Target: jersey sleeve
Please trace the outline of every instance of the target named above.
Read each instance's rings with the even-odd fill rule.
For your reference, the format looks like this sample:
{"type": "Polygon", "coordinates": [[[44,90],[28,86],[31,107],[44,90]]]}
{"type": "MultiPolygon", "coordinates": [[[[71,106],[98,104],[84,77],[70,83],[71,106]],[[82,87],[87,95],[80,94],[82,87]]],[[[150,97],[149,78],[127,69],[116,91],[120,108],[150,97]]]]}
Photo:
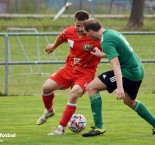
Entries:
{"type": "Polygon", "coordinates": [[[67,29],[66,29],[60,34],[59,35],[59,39],[63,42],[67,42],[67,29]]]}
{"type": "Polygon", "coordinates": [[[116,49],[113,44],[114,43],[110,41],[106,41],[103,43],[101,43],[101,46],[103,51],[106,55],[109,61],[114,58],[119,56],[119,55],[116,49]]]}

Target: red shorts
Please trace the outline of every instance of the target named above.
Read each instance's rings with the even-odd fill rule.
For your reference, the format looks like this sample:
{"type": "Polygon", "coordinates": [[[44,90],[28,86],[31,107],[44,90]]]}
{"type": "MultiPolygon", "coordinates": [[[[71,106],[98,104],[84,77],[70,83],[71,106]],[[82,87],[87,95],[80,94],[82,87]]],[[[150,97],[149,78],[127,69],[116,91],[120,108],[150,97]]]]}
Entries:
{"type": "Polygon", "coordinates": [[[80,68],[77,70],[75,70],[70,67],[65,66],[65,67],[61,69],[57,72],[53,74],[50,78],[51,79],[58,83],[58,84],[62,86],[66,89],[70,87],[72,88],[74,85],[78,85],[82,88],[84,92],[86,92],[86,88],[87,86],[94,78],[96,70],[94,69],[90,69],[80,68]]]}

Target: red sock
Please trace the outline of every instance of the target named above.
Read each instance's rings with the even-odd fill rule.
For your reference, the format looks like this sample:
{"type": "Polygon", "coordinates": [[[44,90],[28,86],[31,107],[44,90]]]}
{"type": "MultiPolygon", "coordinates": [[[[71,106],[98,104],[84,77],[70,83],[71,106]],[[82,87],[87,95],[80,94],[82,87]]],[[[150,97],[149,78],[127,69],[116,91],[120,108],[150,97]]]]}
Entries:
{"type": "Polygon", "coordinates": [[[71,106],[67,104],[67,105],[64,111],[61,119],[59,123],[59,125],[63,125],[61,126],[66,127],[70,119],[76,110],[76,106],[71,106]]]}
{"type": "Polygon", "coordinates": [[[42,99],[44,103],[44,105],[47,110],[51,110],[53,106],[54,93],[47,95],[42,95],[42,99]]]}

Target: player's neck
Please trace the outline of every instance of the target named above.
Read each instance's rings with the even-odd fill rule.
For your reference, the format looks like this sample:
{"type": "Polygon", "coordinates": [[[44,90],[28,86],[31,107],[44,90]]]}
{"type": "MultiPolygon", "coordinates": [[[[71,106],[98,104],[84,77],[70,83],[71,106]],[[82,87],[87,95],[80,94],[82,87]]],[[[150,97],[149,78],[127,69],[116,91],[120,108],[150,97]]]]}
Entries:
{"type": "Polygon", "coordinates": [[[81,34],[77,33],[78,37],[81,38],[82,38],[84,34],[81,34]]]}
{"type": "Polygon", "coordinates": [[[101,28],[98,32],[98,36],[101,40],[101,37],[103,33],[105,30],[106,29],[101,28]]]}

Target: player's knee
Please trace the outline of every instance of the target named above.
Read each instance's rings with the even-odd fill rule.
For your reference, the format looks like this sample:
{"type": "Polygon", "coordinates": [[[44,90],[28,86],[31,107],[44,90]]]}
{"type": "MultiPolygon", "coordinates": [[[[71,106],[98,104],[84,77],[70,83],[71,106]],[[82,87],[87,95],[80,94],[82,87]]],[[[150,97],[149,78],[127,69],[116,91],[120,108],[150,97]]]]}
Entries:
{"type": "Polygon", "coordinates": [[[88,94],[91,95],[95,90],[91,84],[88,84],[87,89],[88,94]]]}
{"type": "Polygon", "coordinates": [[[42,93],[44,94],[48,94],[50,92],[46,89],[47,88],[43,86],[42,89],[42,93]]]}
{"type": "Polygon", "coordinates": [[[73,89],[75,90],[71,90],[70,95],[71,98],[75,98],[76,99],[82,96],[83,92],[83,90],[79,89],[73,89]]]}
{"type": "Polygon", "coordinates": [[[71,93],[70,93],[68,101],[69,103],[76,104],[78,100],[79,97],[81,97],[77,95],[77,94],[73,92],[71,93]]]}
{"type": "Polygon", "coordinates": [[[52,91],[48,85],[44,84],[42,87],[42,92],[43,94],[47,94],[52,93],[52,91]]]}

